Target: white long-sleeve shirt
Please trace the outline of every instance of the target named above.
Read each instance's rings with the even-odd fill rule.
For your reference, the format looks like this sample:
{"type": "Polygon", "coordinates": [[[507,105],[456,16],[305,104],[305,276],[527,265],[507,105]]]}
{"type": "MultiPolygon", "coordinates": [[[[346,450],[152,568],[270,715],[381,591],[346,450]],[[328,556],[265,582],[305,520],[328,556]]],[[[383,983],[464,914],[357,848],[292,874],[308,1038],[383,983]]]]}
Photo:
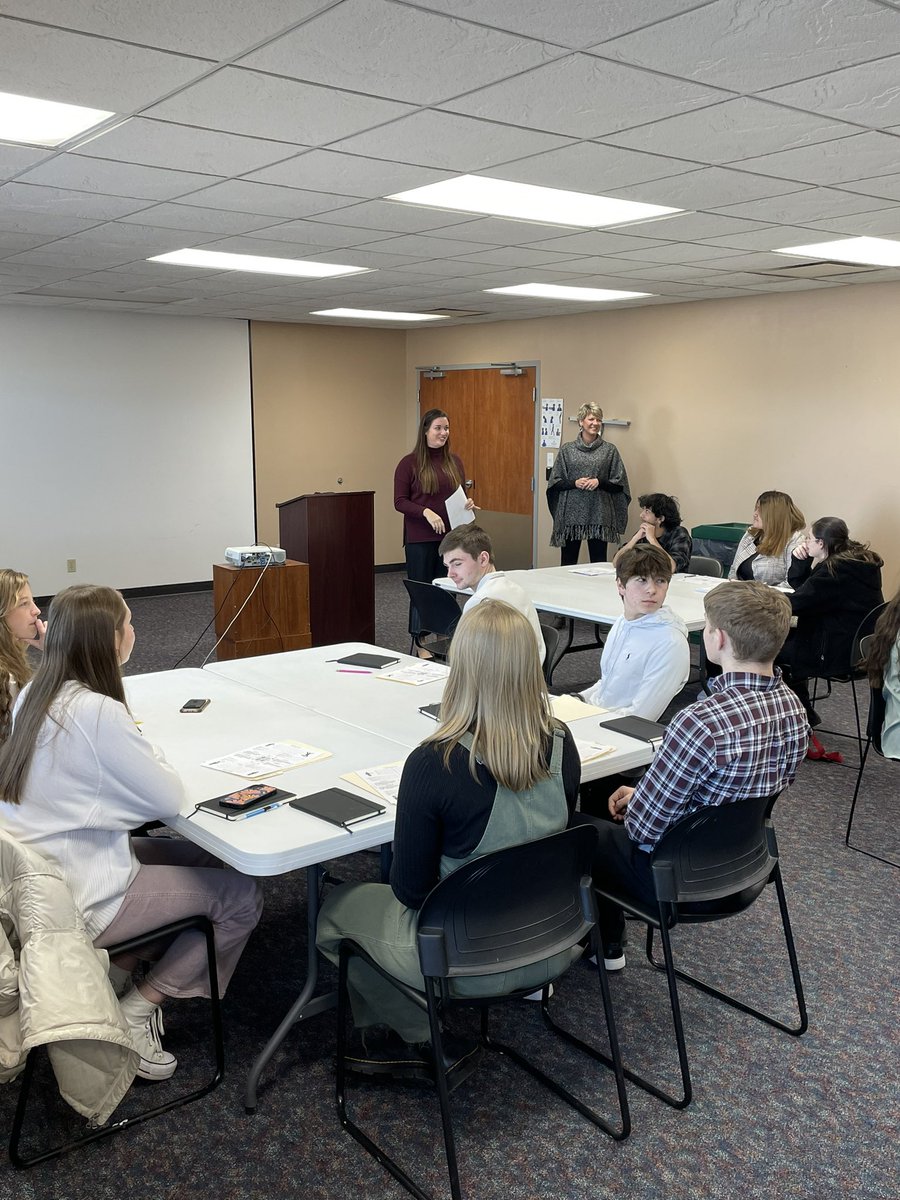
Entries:
{"type": "Polygon", "coordinates": [[[521,586],[507,577],[503,572],[494,571],[486,574],[482,577],[473,593],[464,605],[463,614],[467,613],[484,600],[489,599],[503,601],[523,614],[531,625],[536,637],[541,662],[544,662],[546,647],[535,607],[521,586]]]}
{"type": "MultiPolygon", "coordinates": [[[[129,830],[149,821],[178,814],[185,800],[181,778],[155,747],[141,735],[124,705],[70,682],[62,688],[40,732],[19,805],[0,801],[0,826],[59,865],[92,938],[96,938],[112,921],[139,866],[131,848],[129,830]]],[[[16,711],[20,709],[27,687],[18,699],[16,711]]]]}
{"type": "Polygon", "coordinates": [[[586,702],[617,711],[621,715],[634,715],[656,721],[687,681],[691,667],[686,625],[677,614],[663,606],[656,612],[628,621],[623,615],[611,626],[601,657],[601,677],[595,685],[582,694],[586,702]]]}

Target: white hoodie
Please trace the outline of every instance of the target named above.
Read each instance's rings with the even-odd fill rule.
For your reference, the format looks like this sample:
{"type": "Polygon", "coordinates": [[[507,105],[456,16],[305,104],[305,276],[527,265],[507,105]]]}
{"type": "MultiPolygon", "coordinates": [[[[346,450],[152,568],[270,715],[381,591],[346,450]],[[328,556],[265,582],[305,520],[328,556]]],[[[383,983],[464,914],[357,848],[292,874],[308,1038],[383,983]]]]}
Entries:
{"type": "Polygon", "coordinates": [[[690,666],[690,656],[685,623],[676,613],[664,606],[657,611],[629,621],[623,615],[611,627],[601,657],[601,679],[581,695],[587,702],[614,710],[620,715],[634,715],[656,721],[673,698],[687,682],[690,666]]]}

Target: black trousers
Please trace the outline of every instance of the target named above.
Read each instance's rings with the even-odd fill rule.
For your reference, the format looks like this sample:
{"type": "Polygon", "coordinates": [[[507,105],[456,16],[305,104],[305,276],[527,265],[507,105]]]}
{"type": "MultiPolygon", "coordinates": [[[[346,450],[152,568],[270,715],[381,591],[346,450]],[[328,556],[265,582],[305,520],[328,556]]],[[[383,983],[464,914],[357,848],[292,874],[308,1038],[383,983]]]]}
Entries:
{"type": "MultiPolygon", "coordinates": [[[[404,547],[406,560],[407,578],[414,581],[431,583],[433,579],[445,576],[447,572],[438,551],[440,543],[440,539],[424,542],[408,542],[404,547]]],[[[409,614],[409,631],[412,637],[419,632],[421,627],[417,612],[410,603],[409,614]]]]}
{"type": "MultiPolygon", "coordinates": [[[[655,903],[655,893],[650,866],[650,853],[639,849],[638,845],[628,836],[623,824],[575,812],[569,824],[593,824],[598,831],[599,843],[593,867],[594,886],[612,885],[643,901],[655,903]]],[[[625,930],[625,918],[623,910],[613,903],[598,895],[598,926],[604,948],[622,942],[625,930]]]]}
{"type": "MultiPolygon", "coordinates": [[[[581,547],[581,540],[568,541],[560,548],[561,560],[561,566],[567,566],[576,565],[578,561],[581,547]]],[[[587,539],[588,543],[589,558],[591,562],[607,562],[607,542],[600,539],[587,539]]]]}

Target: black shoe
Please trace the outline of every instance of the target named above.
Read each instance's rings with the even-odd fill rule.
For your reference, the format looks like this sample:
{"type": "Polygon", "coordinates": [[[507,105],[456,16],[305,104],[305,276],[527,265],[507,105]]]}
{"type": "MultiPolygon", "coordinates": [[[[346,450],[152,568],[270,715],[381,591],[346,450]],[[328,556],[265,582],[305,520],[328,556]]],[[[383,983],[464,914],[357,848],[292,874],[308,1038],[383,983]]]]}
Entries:
{"type": "MultiPolygon", "coordinates": [[[[395,1031],[383,1026],[373,1026],[362,1030],[354,1030],[346,1059],[346,1067],[351,1073],[370,1079],[401,1083],[414,1083],[434,1085],[433,1049],[430,1042],[413,1044],[405,1041],[395,1031]]],[[[480,1043],[465,1041],[449,1033],[442,1037],[443,1049],[443,1064],[448,1077],[448,1087],[452,1090],[471,1074],[477,1064],[481,1050],[480,1043]]]]}

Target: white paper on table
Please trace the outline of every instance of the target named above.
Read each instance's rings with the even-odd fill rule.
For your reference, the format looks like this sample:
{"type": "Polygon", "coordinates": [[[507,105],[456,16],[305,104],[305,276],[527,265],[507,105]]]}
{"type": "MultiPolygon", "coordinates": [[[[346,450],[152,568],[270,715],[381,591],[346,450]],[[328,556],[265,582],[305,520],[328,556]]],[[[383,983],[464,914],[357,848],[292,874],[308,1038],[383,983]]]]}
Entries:
{"type": "Polygon", "coordinates": [[[574,741],[579,754],[580,762],[586,764],[606,756],[614,752],[615,746],[591,742],[575,738],[574,741]]]}
{"type": "Polygon", "coordinates": [[[259,744],[201,764],[212,769],[253,779],[280,773],[316,761],[331,757],[331,752],[313,747],[302,743],[289,741],[259,744]]]}
{"type": "Polygon", "coordinates": [[[344,780],[358,785],[396,806],[404,760],[400,760],[380,766],[358,770],[341,776],[344,780]]]}
{"type": "Polygon", "coordinates": [[[425,660],[419,663],[379,673],[373,677],[380,679],[415,686],[419,686],[445,679],[449,673],[449,665],[425,660]]]}
{"type": "Polygon", "coordinates": [[[448,525],[449,529],[473,522],[475,518],[474,511],[466,508],[468,499],[461,484],[446,500],[446,508],[448,516],[448,525]]]}
{"type": "Polygon", "coordinates": [[[593,705],[568,694],[550,697],[551,709],[554,717],[560,721],[569,722],[585,717],[600,714],[605,714],[610,711],[606,708],[593,705]]]}
{"type": "Polygon", "coordinates": [[[611,573],[615,570],[612,564],[607,564],[603,565],[599,565],[579,567],[573,568],[570,573],[572,573],[594,577],[611,573]]]}

